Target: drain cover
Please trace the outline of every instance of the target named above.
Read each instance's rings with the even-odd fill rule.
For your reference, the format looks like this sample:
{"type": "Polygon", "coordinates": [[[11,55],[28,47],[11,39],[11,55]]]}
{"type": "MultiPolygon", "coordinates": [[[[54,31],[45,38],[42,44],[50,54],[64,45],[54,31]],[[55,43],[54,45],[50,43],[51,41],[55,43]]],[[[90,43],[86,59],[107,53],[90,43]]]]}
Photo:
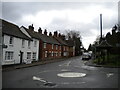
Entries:
{"type": "Polygon", "coordinates": [[[84,73],[71,72],[65,72],[67,73],[62,73],[56,74],[60,77],[83,77],[87,75],[84,73]]]}
{"type": "Polygon", "coordinates": [[[55,86],[57,84],[50,82],[48,82],[43,84],[46,86],[55,86]]]}

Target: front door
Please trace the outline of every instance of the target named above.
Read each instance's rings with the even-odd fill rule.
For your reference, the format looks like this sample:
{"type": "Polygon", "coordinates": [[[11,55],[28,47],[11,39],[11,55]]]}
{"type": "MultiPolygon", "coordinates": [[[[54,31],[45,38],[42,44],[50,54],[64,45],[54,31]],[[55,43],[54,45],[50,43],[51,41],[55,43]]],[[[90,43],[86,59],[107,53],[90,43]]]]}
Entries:
{"type": "Polygon", "coordinates": [[[23,60],[23,52],[20,51],[20,64],[22,64],[23,60]]]}

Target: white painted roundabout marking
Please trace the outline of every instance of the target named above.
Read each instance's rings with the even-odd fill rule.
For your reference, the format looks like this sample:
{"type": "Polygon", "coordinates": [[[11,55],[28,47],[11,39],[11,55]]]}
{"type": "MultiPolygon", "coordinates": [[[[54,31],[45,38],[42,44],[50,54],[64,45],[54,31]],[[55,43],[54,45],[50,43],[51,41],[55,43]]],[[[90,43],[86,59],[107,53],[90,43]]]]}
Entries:
{"type": "Polygon", "coordinates": [[[62,77],[83,77],[87,75],[84,73],[71,72],[64,72],[66,73],[61,73],[57,74],[57,76],[62,77]]]}

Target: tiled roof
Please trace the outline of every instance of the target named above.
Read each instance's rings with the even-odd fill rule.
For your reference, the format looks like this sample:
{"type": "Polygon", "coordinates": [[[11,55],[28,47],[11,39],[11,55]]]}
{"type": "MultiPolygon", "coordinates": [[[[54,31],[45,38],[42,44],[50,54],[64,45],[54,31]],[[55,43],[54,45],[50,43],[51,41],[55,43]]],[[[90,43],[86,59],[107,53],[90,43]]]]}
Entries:
{"type": "Polygon", "coordinates": [[[50,36],[45,35],[38,32],[33,31],[28,29],[23,26],[22,26],[25,30],[26,28],[26,30],[32,38],[35,38],[43,41],[43,42],[52,44],[56,44],[60,45],[60,44],[57,40],[50,36]]]}
{"type": "Polygon", "coordinates": [[[72,40],[66,40],[66,41],[69,47],[70,46],[74,46],[74,41],[72,40]]]}
{"type": "Polygon", "coordinates": [[[22,26],[28,33],[31,37],[36,39],[40,39],[39,35],[38,37],[38,32],[33,31],[26,28],[27,27],[22,26]]]}
{"type": "Polygon", "coordinates": [[[8,35],[20,38],[24,39],[31,40],[31,39],[21,32],[19,27],[16,25],[1,19],[0,18],[0,22],[2,22],[2,33],[8,35]]]}
{"type": "Polygon", "coordinates": [[[67,45],[69,44],[65,43],[67,42],[63,40],[59,37],[52,36],[60,43],[60,44],[68,46],[67,45]]]}
{"type": "Polygon", "coordinates": [[[47,36],[43,34],[39,33],[39,36],[43,42],[48,43],[61,45],[58,41],[51,36],[47,36]]]}

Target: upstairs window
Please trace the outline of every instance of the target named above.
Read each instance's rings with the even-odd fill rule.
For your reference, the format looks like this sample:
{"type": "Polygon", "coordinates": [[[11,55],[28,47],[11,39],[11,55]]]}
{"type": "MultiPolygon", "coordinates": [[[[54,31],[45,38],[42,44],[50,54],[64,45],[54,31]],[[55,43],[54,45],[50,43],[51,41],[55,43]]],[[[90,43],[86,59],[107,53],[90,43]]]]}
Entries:
{"type": "Polygon", "coordinates": [[[54,49],[54,44],[52,44],[52,49],[54,49]]]}
{"type": "Polygon", "coordinates": [[[25,45],[25,41],[26,40],[22,39],[22,46],[24,49],[25,45]]]}
{"type": "Polygon", "coordinates": [[[13,38],[14,37],[10,36],[9,44],[13,44],[13,38]]]}
{"type": "Polygon", "coordinates": [[[34,41],[34,47],[38,46],[37,45],[37,41],[34,41]]]}
{"type": "Polygon", "coordinates": [[[44,43],[44,48],[46,48],[46,43],[44,43]]]}
{"type": "Polygon", "coordinates": [[[56,51],[58,49],[58,45],[56,45],[56,51]]]}
{"type": "Polygon", "coordinates": [[[30,49],[31,42],[29,40],[28,43],[28,48],[30,49]]]}
{"type": "Polygon", "coordinates": [[[61,47],[60,45],[60,49],[61,51],[61,47]]]}

